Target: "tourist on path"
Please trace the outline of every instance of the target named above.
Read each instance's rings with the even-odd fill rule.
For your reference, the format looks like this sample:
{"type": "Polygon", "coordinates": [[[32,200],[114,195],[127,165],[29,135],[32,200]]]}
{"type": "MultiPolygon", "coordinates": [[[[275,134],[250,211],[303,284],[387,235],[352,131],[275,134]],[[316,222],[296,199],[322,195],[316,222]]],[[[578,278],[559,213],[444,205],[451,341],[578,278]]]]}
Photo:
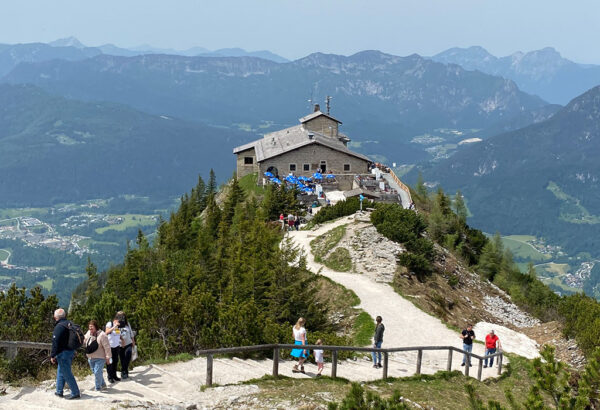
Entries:
{"type": "Polygon", "coordinates": [[[298,231],[299,230],[300,220],[299,216],[297,215],[295,216],[294,225],[296,231],[298,231]]]}
{"type": "Polygon", "coordinates": [[[111,356],[111,350],[107,335],[100,329],[96,320],[91,320],[88,325],[88,331],[85,335],[84,344],[89,365],[95,378],[95,390],[99,391],[107,387],[103,377],[104,364],[110,364],[111,356]]]}
{"type": "Polygon", "coordinates": [[[72,392],[66,399],[80,399],[80,391],[71,368],[73,358],[75,354],[75,350],[69,350],[68,346],[69,336],[69,323],[66,319],[66,314],[64,309],[57,309],[54,313],[54,319],[56,322],[53,333],[51,356],[51,362],[54,364],[58,363],[55,395],[63,398],[63,390],[66,382],[72,392]]]}
{"type": "MultiPolygon", "coordinates": [[[[314,353],[315,360],[317,364],[317,369],[318,371],[316,377],[320,377],[324,368],[324,351],[321,349],[316,349],[315,348],[314,353]]],[[[321,339],[316,340],[316,345],[322,345],[323,343],[321,339]]]]}
{"type": "Polygon", "coordinates": [[[117,375],[117,370],[118,366],[121,347],[121,338],[119,326],[119,322],[116,316],[115,316],[112,322],[108,322],[105,327],[105,332],[108,338],[109,343],[112,357],[112,361],[107,367],[107,371],[108,379],[109,383],[114,383],[121,380],[117,375]]]}
{"type": "Polygon", "coordinates": [[[132,329],[128,322],[125,314],[122,310],[117,313],[117,318],[119,322],[120,335],[121,341],[120,357],[121,365],[121,378],[124,380],[128,378],[128,370],[131,360],[133,347],[135,347],[135,340],[132,329]]]}
{"type": "Polygon", "coordinates": [[[285,218],[283,213],[281,213],[279,219],[281,223],[281,229],[284,230],[285,228],[285,218]]]}
{"type": "Polygon", "coordinates": [[[288,216],[288,229],[289,231],[293,231],[294,229],[295,219],[294,215],[290,214],[288,216]]]}
{"type": "MultiPolygon", "coordinates": [[[[305,327],[305,319],[301,317],[293,327],[293,335],[296,345],[307,345],[307,337],[305,327]]],[[[291,370],[295,373],[300,372],[305,373],[303,364],[309,355],[307,349],[302,349],[298,348],[291,351],[291,356],[299,359],[298,364],[294,365],[293,370],[291,370]]]]}
{"type": "MultiPolygon", "coordinates": [[[[473,341],[475,338],[475,334],[472,329],[472,325],[468,324],[466,329],[461,332],[460,338],[463,339],[463,350],[469,353],[472,353],[473,341]]],[[[470,359],[470,354],[464,353],[463,360],[461,366],[465,366],[468,361],[468,366],[472,366],[470,359]]]]}
{"type": "MultiPolygon", "coordinates": [[[[376,326],[374,335],[373,340],[374,343],[373,348],[381,348],[383,340],[383,336],[385,328],[382,322],[382,317],[377,315],[376,320],[376,326]]],[[[373,368],[381,368],[382,366],[381,362],[382,358],[381,352],[372,352],[373,364],[373,368]]]]}
{"type": "MultiPolygon", "coordinates": [[[[497,348],[501,349],[502,347],[498,337],[495,333],[493,328],[487,336],[486,334],[485,343],[486,348],[485,355],[486,357],[484,363],[484,368],[488,368],[488,360],[487,356],[492,355],[496,352],[497,348]]],[[[493,367],[494,357],[489,357],[489,367],[493,367]]]]}

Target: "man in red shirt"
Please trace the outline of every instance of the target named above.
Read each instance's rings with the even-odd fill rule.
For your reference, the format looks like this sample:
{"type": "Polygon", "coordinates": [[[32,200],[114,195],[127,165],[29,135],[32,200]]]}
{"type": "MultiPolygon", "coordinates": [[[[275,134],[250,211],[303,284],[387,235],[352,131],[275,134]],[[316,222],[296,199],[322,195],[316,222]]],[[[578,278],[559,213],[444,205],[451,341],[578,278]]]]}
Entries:
{"type": "MultiPolygon", "coordinates": [[[[501,344],[498,337],[492,329],[489,334],[486,335],[485,340],[486,351],[485,352],[485,356],[491,355],[496,353],[497,348],[501,350],[501,344]]],[[[488,359],[486,356],[484,363],[484,368],[488,368],[488,359]]],[[[490,362],[489,367],[493,367],[494,357],[489,358],[490,362]]]]}

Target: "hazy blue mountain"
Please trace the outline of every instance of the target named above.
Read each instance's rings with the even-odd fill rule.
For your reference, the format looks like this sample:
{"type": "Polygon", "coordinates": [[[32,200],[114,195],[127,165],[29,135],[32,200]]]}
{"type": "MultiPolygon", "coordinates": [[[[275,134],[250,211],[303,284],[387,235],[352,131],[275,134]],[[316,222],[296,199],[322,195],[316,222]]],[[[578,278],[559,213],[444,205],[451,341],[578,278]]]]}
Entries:
{"type": "Polygon", "coordinates": [[[450,64],[456,64],[468,70],[478,70],[489,74],[502,76],[515,81],[522,90],[539,96],[548,101],[560,104],[564,104],[576,96],[593,87],[600,84],[600,65],[578,64],[562,57],[555,49],[550,47],[525,53],[519,52],[503,57],[497,57],[491,54],[481,47],[474,46],[467,48],[451,48],[432,57],[434,61],[450,64]]]}
{"type": "Polygon", "coordinates": [[[0,85],[0,190],[0,207],[65,202],[130,194],[164,198],[178,195],[196,182],[198,174],[206,176],[211,167],[223,178],[231,174],[234,162],[231,148],[256,137],[243,132],[211,127],[164,116],[150,115],[113,103],[88,103],[52,96],[39,88],[29,85],[5,85],[0,85]]]}
{"type": "Polygon", "coordinates": [[[316,53],[290,63],[277,63],[253,57],[225,57],[219,58],[149,55],[126,58],[104,55],[78,62],[56,61],[33,64],[22,64],[3,79],[10,83],[32,83],[59,95],[90,101],[101,100],[122,103],[153,114],[174,116],[218,125],[249,124],[253,129],[268,123],[274,129],[296,123],[297,118],[312,110],[308,98],[320,102],[324,110],[324,96],[332,95],[333,114],[344,122],[344,131],[360,140],[378,142],[365,152],[369,155],[385,153],[389,160],[414,162],[412,151],[404,146],[416,132],[438,128],[483,128],[526,111],[543,107],[547,104],[539,98],[520,91],[512,81],[475,71],[468,71],[454,65],[448,66],[418,56],[398,57],[375,51],[365,51],[348,57],[316,53]]]}
{"type": "Polygon", "coordinates": [[[27,44],[20,44],[10,45],[4,44],[0,45],[0,77],[8,73],[19,64],[24,62],[29,63],[41,62],[59,59],[70,61],[77,61],[96,56],[102,53],[98,48],[82,48],[71,46],[53,46],[41,43],[29,43],[27,44]]]}
{"type": "Polygon", "coordinates": [[[71,37],[61,38],[63,39],[58,39],[47,44],[53,47],[73,47],[81,49],[82,49],[87,47],[76,38],[72,36],[71,37]]]}
{"type": "Polygon", "coordinates": [[[595,87],[574,100],[547,120],[518,130],[493,137],[459,152],[452,157],[423,172],[426,181],[437,182],[452,193],[459,188],[467,197],[473,224],[489,232],[499,231],[505,234],[530,234],[551,239],[573,253],[585,250],[596,256],[600,255],[600,133],[600,87],[595,87]]]}
{"type": "Polygon", "coordinates": [[[271,52],[267,50],[263,50],[255,51],[250,52],[240,48],[224,48],[209,52],[205,52],[194,54],[185,54],[194,56],[193,55],[209,57],[245,57],[243,56],[261,58],[279,63],[289,62],[289,60],[271,52]]]}

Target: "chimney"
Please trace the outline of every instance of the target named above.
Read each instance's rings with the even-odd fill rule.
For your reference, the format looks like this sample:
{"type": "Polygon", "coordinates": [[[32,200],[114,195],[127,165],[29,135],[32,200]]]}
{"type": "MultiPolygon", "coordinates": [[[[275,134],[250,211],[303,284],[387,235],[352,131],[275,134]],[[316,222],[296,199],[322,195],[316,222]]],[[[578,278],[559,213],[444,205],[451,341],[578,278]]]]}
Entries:
{"type": "Polygon", "coordinates": [[[308,134],[308,138],[312,140],[314,138],[314,134],[313,132],[309,132],[308,134]]]}
{"type": "Polygon", "coordinates": [[[314,107],[314,112],[316,112],[320,111],[320,106],[319,104],[315,104],[314,107]]]}

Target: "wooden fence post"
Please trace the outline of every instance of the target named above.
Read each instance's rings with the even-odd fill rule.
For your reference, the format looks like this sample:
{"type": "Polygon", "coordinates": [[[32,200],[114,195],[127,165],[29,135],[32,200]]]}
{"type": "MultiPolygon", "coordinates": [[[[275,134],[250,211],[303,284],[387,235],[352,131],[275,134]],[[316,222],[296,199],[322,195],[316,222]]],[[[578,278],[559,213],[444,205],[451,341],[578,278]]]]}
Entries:
{"type": "Polygon", "coordinates": [[[465,368],[464,372],[465,376],[469,376],[470,367],[470,363],[471,359],[470,354],[467,354],[466,360],[465,363],[465,368]]]}
{"type": "Polygon", "coordinates": [[[481,381],[482,375],[482,373],[483,359],[479,359],[478,369],[478,373],[477,378],[480,382],[481,381]]]}
{"type": "Polygon", "coordinates": [[[452,369],[452,361],[453,351],[452,349],[448,349],[448,355],[447,366],[447,370],[449,373],[452,369]]]}
{"type": "Polygon", "coordinates": [[[497,374],[500,375],[501,375],[502,369],[503,358],[503,354],[501,353],[498,357],[497,355],[498,363],[498,369],[497,374]]]}
{"type": "Polygon", "coordinates": [[[383,371],[383,378],[384,380],[388,378],[388,367],[389,354],[386,350],[386,352],[384,352],[384,356],[383,371]]]}
{"type": "Polygon", "coordinates": [[[212,386],[213,366],[213,355],[208,353],[207,358],[207,362],[206,381],[206,385],[208,386],[212,386]]]}
{"type": "Polygon", "coordinates": [[[421,368],[423,351],[420,348],[418,351],[417,357],[416,370],[416,374],[419,375],[421,374],[421,368]]]}
{"type": "Polygon", "coordinates": [[[337,358],[338,354],[337,350],[333,350],[332,353],[332,363],[331,376],[332,378],[336,378],[337,376],[337,358]]]}
{"type": "Polygon", "coordinates": [[[272,372],[273,376],[277,378],[278,377],[279,359],[280,354],[279,352],[279,348],[274,348],[273,353],[273,367],[272,372]]]}
{"type": "Polygon", "coordinates": [[[10,347],[6,347],[5,349],[5,353],[6,357],[8,360],[12,360],[16,358],[18,353],[18,347],[16,346],[12,346],[10,347]]]}

